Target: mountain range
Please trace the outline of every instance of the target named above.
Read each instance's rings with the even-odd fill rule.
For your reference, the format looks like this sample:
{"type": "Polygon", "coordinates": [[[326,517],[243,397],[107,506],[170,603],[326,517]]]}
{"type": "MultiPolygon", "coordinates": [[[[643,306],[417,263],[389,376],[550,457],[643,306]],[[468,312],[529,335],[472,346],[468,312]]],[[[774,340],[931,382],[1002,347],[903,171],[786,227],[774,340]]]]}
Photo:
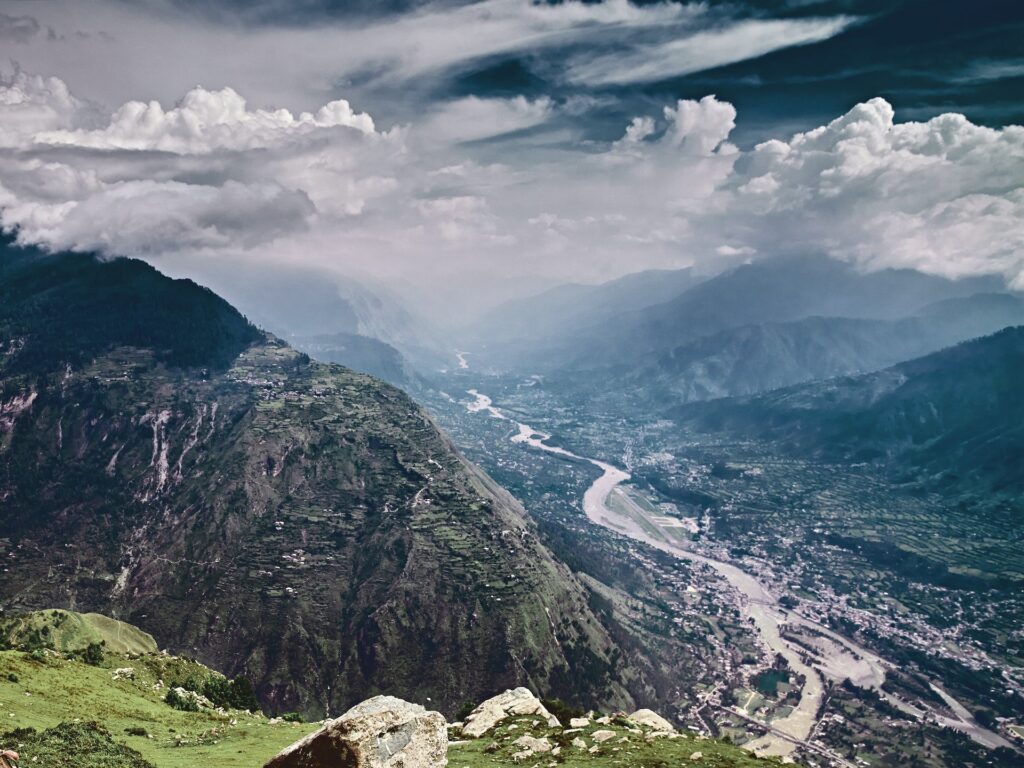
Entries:
{"type": "Polygon", "coordinates": [[[977,278],[955,281],[907,270],[884,270],[864,274],[851,265],[815,255],[769,258],[737,267],[707,280],[696,278],[688,271],[640,274],[636,280],[621,280],[584,291],[577,286],[547,293],[513,308],[524,316],[520,323],[544,340],[532,346],[515,341],[488,345],[481,359],[492,367],[524,374],[541,373],[548,390],[603,408],[655,411],[680,403],[759,393],[804,382],[881,369],[1024,321],[1024,298],[1001,289],[993,279],[977,278]],[[535,304],[558,303],[543,310],[535,304]],[[645,304],[637,289],[652,301],[645,304]]]}
{"type": "Polygon", "coordinates": [[[335,712],[374,692],[394,690],[447,710],[519,682],[581,702],[625,707],[633,701],[629,686],[641,687],[633,661],[623,658],[601,618],[591,610],[589,590],[543,546],[518,502],[459,454],[426,413],[403,392],[363,373],[318,362],[252,325],[228,303],[190,281],[169,279],[141,261],[17,248],[9,236],[0,245],[0,489],[4,577],[0,584],[0,605],[9,610],[60,607],[111,614],[140,626],[171,648],[253,681],[263,704],[273,711],[335,712]]]}
{"type": "Polygon", "coordinates": [[[887,464],[905,478],[918,478],[984,497],[1017,496],[1024,488],[1024,399],[1020,395],[1020,383],[1024,378],[1024,327],[1016,326],[872,373],[842,377],[786,388],[749,398],[728,398],[678,407],[671,412],[678,422],[702,432],[722,432],[769,441],[787,450],[831,461],[879,461],[887,464]]]}

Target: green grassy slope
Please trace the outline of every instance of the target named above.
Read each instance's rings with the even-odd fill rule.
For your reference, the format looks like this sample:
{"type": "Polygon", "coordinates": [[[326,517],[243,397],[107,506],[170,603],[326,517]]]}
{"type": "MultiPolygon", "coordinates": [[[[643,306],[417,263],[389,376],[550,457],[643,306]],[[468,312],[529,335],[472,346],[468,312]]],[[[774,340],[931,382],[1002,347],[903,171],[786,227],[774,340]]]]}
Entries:
{"type": "Polygon", "coordinates": [[[56,609],[25,614],[0,621],[0,643],[5,641],[12,646],[25,644],[34,638],[43,639],[57,651],[84,651],[91,644],[98,644],[113,653],[154,653],[159,650],[153,637],[132,625],[97,613],[81,613],[56,609]]]}
{"type": "MultiPolygon", "coordinates": [[[[89,665],[55,651],[0,651],[0,748],[18,749],[26,766],[63,766],[72,758],[77,768],[189,768],[212,765],[218,768],[259,768],[279,750],[317,728],[318,724],[285,722],[245,711],[182,712],[163,702],[169,682],[217,674],[193,661],[160,653],[129,654],[107,653],[99,665],[89,665]]],[[[754,768],[775,765],[778,761],[760,760],[732,744],[685,734],[673,739],[648,737],[649,732],[617,717],[608,726],[595,723],[577,731],[554,730],[536,718],[522,717],[507,720],[480,739],[453,742],[449,750],[449,765],[458,768],[493,768],[523,764],[512,756],[522,748],[512,743],[524,734],[548,740],[553,747],[561,746],[558,755],[538,754],[529,764],[555,762],[568,768],[663,768],[685,764],[699,768],[754,768]],[[614,730],[613,738],[600,744],[592,736],[598,730],[614,730]],[[583,738],[585,750],[572,742],[583,738]]]]}
{"type": "MultiPolygon", "coordinates": [[[[314,728],[310,724],[272,723],[265,717],[244,712],[182,712],[163,702],[167,683],[207,671],[194,662],[158,654],[135,656],[108,654],[100,666],[93,666],[51,653],[33,654],[17,651],[2,651],[0,657],[0,731],[6,732],[19,728],[49,729],[63,722],[94,721],[106,728],[115,740],[137,750],[147,761],[160,768],[191,768],[198,765],[238,768],[258,766],[279,750],[314,728]],[[114,669],[133,668],[133,676],[114,680],[114,669]]],[[[2,746],[17,749],[19,740],[9,737],[2,746]]],[[[21,747],[26,764],[31,764],[32,752],[21,747]]]]}
{"type": "Polygon", "coordinates": [[[613,717],[608,725],[594,722],[582,729],[553,729],[537,718],[526,716],[507,719],[479,739],[451,743],[448,756],[450,768],[495,768],[499,766],[556,764],[565,768],[672,768],[685,765],[697,768],[765,768],[782,763],[780,759],[761,759],[730,743],[683,733],[674,738],[652,735],[649,729],[639,727],[622,717],[613,717]],[[524,736],[545,740],[559,753],[541,752],[526,759],[515,756],[524,748],[514,742],[524,736]],[[614,736],[599,742],[592,735],[601,731],[612,731],[614,736]]]}

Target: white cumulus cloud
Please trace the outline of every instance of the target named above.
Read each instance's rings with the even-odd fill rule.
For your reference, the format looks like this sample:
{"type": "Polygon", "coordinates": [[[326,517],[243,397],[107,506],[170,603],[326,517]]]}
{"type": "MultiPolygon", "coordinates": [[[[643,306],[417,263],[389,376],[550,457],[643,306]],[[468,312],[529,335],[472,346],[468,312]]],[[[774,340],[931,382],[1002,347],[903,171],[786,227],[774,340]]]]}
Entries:
{"type": "Polygon", "coordinates": [[[335,100],[322,107],[315,113],[304,112],[296,116],[287,110],[250,110],[244,98],[229,87],[213,92],[198,86],[187,93],[177,106],[165,111],[160,102],[128,102],[114,112],[107,126],[93,130],[54,130],[37,133],[34,138],[35,143],[102,149],[151,150],[180,154],[203,154],[219,150],[249,150],[270,147],[281,142],[331,128],[351,129],[364,134],[375,134],[373,119],[365,113],[356,113],[346,100],[335,100]]]}
{"type": "Polygon", "coordinates": [[[215,257],[326,268],[410,284],[414,294],[436,303],[440,312],[494,295],[530,280],[599,279],[647,268],[720,263],[800,250],[838,256],[872,269],[898,265],[949,276],[997,274],[1024,289],[1024,127],[983,128],[954,113],[919,122],[897,122],[891,106],[879,98],[858,105],[828,124],[740,151],[729,139],[740,116],[733,105],[712,95],[669,105],[623,121],[621,138],[597,144],[564,132],[560,144],[535,145],[521,134],[515,149],[488,139],[543,125],[560,109],[549,100],[464,98],[442,103],[409,125],[380,131],[371,117],[339,99],[308,112],[253,108],[234,89],[193,89],[173,105],[132,101],[98,119],[96,110],[75,98],[60,80],[18,73],[0,83],[0,222],[28,242],[185,261],[193,267],[215,257]]]}
{"type": "Polygon", "coordinates": [[[725,212],[718,226],[724,227],[729,219],[749,226],[750,246],[770,253],[781,242],[858,261],[869,268],[907,267],[952,277],[980,274],[1000,274],[1018,286],[1024,285],[1024,127],[1012,126],[996,129],[975,125],[959,114],[943,114],[925,122],[895,122],[893,108],[881,98],[860,104],[827,125],[783,139],[765,141],[745,156],[722,194],[725,212]]]}
{"type": "Polygon", "coordinates": [[[166,252],[187,249],[249,248],[305,229],[319,219],[359,215],[369,201],[389,194],[397,185],[387,174],[391,158],[403,152],[401,131],[378,133],[369,115],[355,111],[346,100],[333,100],[314,112],[253,109],[231,88],[212,91],[196,87],[167,110],[159,102],[127,102],[102,121],[71,94],[62,80],[17,73],[0,84],[0,133],[9,151],[0,157],[0,178],[8,198],[1,213],[4,226],[18,228],[21,239],[62,248],[93,248],[121,254],[166,252]]]}

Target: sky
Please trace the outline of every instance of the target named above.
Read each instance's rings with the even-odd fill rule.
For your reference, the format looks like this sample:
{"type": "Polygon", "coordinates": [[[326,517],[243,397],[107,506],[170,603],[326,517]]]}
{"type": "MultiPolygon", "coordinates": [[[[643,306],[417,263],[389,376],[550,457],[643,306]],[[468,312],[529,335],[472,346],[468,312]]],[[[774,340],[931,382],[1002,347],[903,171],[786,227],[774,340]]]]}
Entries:
{"type": "Polygon", "coordinates": [[[319,270],[385,286],[440,321],[459,322],[498,301],[566,281],[597,282],[644,269],[691,266],[710,273],[746,260],[804,251],[852,261],[867,269],[907,267],[952,277],[991,273],[1024,290],[1024,5],[1004,0],[735,0],[731,2],[529,2],[525,0],[262,0],[213,3],[196,0],[0,0],[0,223],[26,243],[145,258],[169,273],[193,276],[288,269],[319,270]]]}

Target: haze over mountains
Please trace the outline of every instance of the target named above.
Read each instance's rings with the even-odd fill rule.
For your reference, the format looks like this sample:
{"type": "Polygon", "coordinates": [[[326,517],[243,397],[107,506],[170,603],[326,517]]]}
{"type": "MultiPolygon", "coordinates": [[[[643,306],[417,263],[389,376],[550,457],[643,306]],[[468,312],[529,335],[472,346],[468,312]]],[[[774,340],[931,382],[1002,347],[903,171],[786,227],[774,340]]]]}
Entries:
{"type": "Polygon", "coordinates": [[[644,403],[654,409],[667,404],[755,393],[810,380],[878,369],[1024,321],[1024,301],[1019,294],[1006,292],[996,279],[976,278],[953,281],[908,270],[886,270],[864,273],[850,265],[818,256],[771,258],[738,267],[700,281],[689,271],[641,274],[601,286],[566,288],[502,307],[482,327],[505,327],[507,334],[481,348],[479,363],[494,369],[544,375],[548,386],[604,399],[644,403]]]}
{"type": "Polygon", "coordinates": [[[306,342],[323,354],[322,361],[340,363],[359,371],[376,376],[399,386],[410,387],[413,365],[427,372],[439,367],[448,359],[438,348],[441,334],[420,316],[410,311],[403,300],[379,285],[370,287],[356,279],[324,270],[266,264],[254,269],[243,263],[203,264],[201,282],[224,297],[254,323],[303,349],[306,342]]]}
{"type": "MultiPolygon", "coordinates": [[[[117,750],[134,740],[158,768],[252,768],[240,748],[250,717],[204,713],[184,731],[175,706],[207,684],[161,670],[195,666],[216,691],[257,696],[268,717],[259,739],[382,693],[456,716],[509,686],[528,686],[556,716],[651,707],[684,735],[654,736],[610,715],[607,736],[507,723],[490,745],[476,740],[450,754],[452,768],[720,768],[791,761],[807,768],[1024,768],[1024,100],[1024,3],[998,0],[392,0],[0,0],[0,652],[0,723],[0,748],[93,731],[88,710],[131,690],[152,727],[118,715],[104,741],[117,750]],[[100,612],[131,624],[173,654],[138,675],[100,665],[104,649],[89,639],[81,661],[59,655],[64,612],[100,612]]],[[[366,740],[390,764],[406,731],[366,740]]]]}
{"type": "Polygon", "coordinates": [[[786,449],[835,461],[882,461],[905,480],[925,478],[931,484],[989,501],[996,497],[1016,497],[1024,486],[1024,400],[1019,389],[1024,376],[1024,327],[1017,326],[876,372],[782,389],[752,398],[725,399],[679,407],[673,413],[675,418],[700,430],[724,432],[771,441],[786,449]]]}

